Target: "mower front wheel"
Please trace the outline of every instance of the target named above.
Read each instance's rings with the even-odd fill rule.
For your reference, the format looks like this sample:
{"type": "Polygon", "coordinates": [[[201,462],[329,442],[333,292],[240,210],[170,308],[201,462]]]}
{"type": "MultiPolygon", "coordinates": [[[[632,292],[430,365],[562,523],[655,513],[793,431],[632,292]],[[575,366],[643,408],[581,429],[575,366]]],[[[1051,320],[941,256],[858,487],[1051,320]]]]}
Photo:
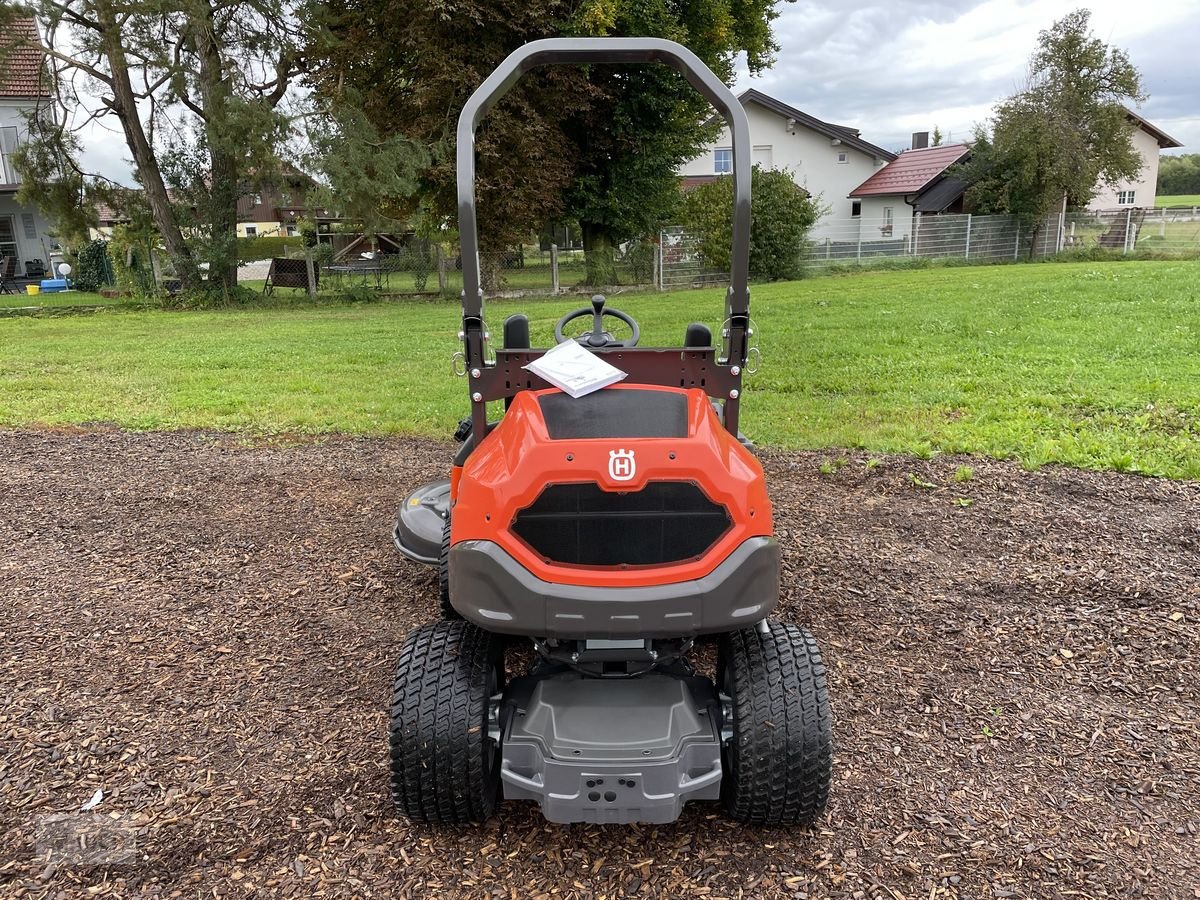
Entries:
{"type": "Polygon", "coordinates": [[[832,772],[832,729],[826,672],[817,643],[809,631],[792,624],[767,620],[765,629],[751,628],[727,634],[721,640],[718,659],[718,680],[726,709],[722,802],[728,815],[749,825],[810,824],[826,807],[832,772]]]}
{"type": "Polygon", "coordinates": [[[489,717],[493,698],[503,687],[503,644],[500,638],[463,620],[431,623],[414,630],[405,641],[395,675],[390,713],[390,767],[392,796],[400,812],[414,822],[434,824],[482,823],[494,810],[500,791],[500,752],[489,717]]]}

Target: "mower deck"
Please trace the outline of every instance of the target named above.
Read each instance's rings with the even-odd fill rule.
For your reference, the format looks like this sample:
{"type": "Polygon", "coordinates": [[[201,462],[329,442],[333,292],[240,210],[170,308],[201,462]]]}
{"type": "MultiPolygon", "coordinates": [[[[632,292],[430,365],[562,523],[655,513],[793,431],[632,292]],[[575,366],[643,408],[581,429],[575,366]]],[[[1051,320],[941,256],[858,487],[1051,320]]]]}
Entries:
{"type": "Polygon", "coordinates": [[[504,697],[506,725],[503,736],[501,772],[504,798],[536,801],[549,821],[557,823],[667,823],[675,820],[688,799],[714,800],[720,798],[721,766],[720,710],[712,683],[708,679],[655,673],[632,679],[595,679],[571,672],[514,679],[504,697]]]}

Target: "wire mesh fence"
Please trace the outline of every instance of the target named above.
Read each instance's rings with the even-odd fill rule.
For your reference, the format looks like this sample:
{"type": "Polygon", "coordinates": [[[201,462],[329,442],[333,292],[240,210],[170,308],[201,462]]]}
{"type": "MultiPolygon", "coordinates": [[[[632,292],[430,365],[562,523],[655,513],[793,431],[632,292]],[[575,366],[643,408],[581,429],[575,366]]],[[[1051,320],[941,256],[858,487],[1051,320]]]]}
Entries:
{"type": "MultiPolygon", "coordinates": [[[[803,266],[814,269],[877,265],[908,260],[955,261],[970,264],[1044,258],[1065,251],[1097,249],[1125,254],[1147,251],[1169,255],[1200,255],[1200,206],[1169,209],[1131,209],[1055,213],[1031,228],[1014,217],[955,214],[876,218],[867,215],[819,223],[819,236],[796,249],[803,266]]],[[[551,294],[632,286],[674,290],[722,284],[729,272],[713,265],[701,252],[699,237],[679,225],[663,229],[656,237],[633,240],[615,247],[611,266],[601,265],[590,272],[584,250],[533,241],[501,251],[483,252],[480,257],[482,287],[488,295],[551,294]]],[[[326,243],[314,248],[296,247],[292,256],[314,255],[322,289],[361,292],[364,288],[388,294],[458,294],[462,289],[462,259],[455,244],[413,239],[381,249],[360,241],[345,241],[340,253],[326,243]]],[[[246,270],[243,280],[262,279],[262,272],[246,270]]]]}
{"type": "Polygon", "coordinates": [[[1048,222],[1040,229],[1023,228],[1014,216],[981,216],[966,214],[947,214],[932,216],[914,216],[906,220],[878,219],[867,216],[821,223],[821,237],[808,243],[802,252],[805,265],[816,268],[849,264],[871,264],[883,259],[919,258],[933,260],[958,259],[982,263],[991,261],[1014,260],[1030,255],[1041,256],[1054,251],[1055,240],[1046,240],[1044,233],[1048,228],[1057,234],[1057,221],[1048,222]]]}
{"type": "Polygon", "coordinates": [[[1127,254],[1140,251],[1151,251],[1168,255],[1188,255],[1200,253],[1200,207],[1180,207],[1182,208],[1140,209],[1129,208],[1099,211],[1071,211],[1064,219],[1063,249],[1085,249],[1098,248],[1127,254]]]}

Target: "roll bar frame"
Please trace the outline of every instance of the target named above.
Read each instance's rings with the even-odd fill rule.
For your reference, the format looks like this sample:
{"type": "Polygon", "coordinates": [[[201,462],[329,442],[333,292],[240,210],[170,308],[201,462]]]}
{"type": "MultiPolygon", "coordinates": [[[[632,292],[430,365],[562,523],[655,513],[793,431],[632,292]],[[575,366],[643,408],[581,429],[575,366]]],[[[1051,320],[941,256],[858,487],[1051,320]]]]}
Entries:
{"type": "MultiPolygon", "coordinates": [[[[556,38],[530,42],[511,53],[472,94],[460,113],[457,128],[457,190],[463,282],[462,303],[462,336],[472,402],[473,444],[487,434],[486,402],[511,394],[512,380],[508,377],[503,388],[498,383],[496,365],[486,360],[484,324],[475,191],[475,133],[485,114],[500,101],[524,74],[537,66],[559,64],[608,64],[661,63],[677,70],[725,119],[732,135],[734,200],[730,283],[726,295],[722,358],[712,361],[726,371],[714,372],[711,395],[724,400],[724,423],[736,435],[741,378],[747,356],[750,330],[748,281],[751,175],[749,127],[746,113],[734,94],[694,53],[676,42],[654,38],[556,38]]],[[[643,353],[664,354],[663,350],[622,349],[623,357],[643,353]]],[[[668,365],[673,377],[679,368],[679,359],[668,365]]]]}

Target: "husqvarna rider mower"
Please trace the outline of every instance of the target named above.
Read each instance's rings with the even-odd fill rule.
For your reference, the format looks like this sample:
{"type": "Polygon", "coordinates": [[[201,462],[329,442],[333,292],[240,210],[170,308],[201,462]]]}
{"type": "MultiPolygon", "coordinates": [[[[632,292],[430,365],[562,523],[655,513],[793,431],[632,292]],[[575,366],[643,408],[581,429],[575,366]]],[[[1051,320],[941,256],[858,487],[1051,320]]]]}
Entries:
{"type": "Polygon", "coordinates": [[[825,807],[831,775],[831,726],[825,671],[814,638],[802,628],[769,618],[779,599],[780,561],[763,470],[737,430],[740,396],[751,334],[747,278],[750,213],[750,150],[746,115],[735,97],[699,59],[677,43],[654,39],[556,39],[532,43],[511,54],[468,100],[458,124],[458,190],[464,285],[461,339],[472,413],[448,480],[421,488],[404,503],[394,536],[403,553],[439,567],[443,620],[419,628],[407,637],[396,672],[390,724],[392,794],[401,812],[412,820],[435,823],[482,822],[501,798],[534,800],[552,822],[670,823],[688,800],[720,800],[733,818],[756,824],[807,823],[825,807]],[[735,201],[731,276],[717,350],[707,325],[690,324],[678,348],[638,347],[638,323],[600,298],[558,320],[556,338],[574,340],[628,374],[623,382],[576,399],[523,368],[547,351],[530,347],[528,319],[516,314],[503,323],[503,345],[491,353],[480,285],[474,193],[474,132],[482,116],[528,69],[544,63],[654,63],[674,66],[725,116],[733,136],[735,201]],[[703,637],[718,640],[715,681],[694,672],[688,654],[703,637]],[[506,682],[505,652],[521,641],[533,650],[528,672],[506,682]],[[505,401],[503,418],[489,424],[487,402],[505,401]]]}

